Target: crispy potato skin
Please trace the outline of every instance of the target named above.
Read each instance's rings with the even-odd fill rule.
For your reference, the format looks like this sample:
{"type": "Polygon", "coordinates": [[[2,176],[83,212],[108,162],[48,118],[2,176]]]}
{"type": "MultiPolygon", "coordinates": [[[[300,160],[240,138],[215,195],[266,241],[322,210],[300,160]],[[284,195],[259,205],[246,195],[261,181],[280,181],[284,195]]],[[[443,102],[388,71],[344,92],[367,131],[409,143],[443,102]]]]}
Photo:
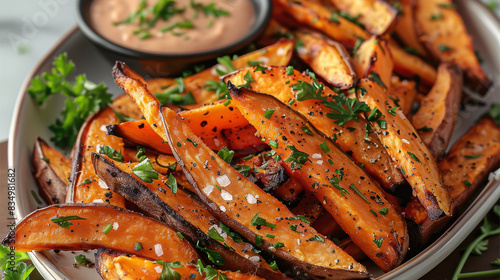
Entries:
{"type": "Polygon", "coordinates": [[[106,157],[93,153],[92,160],[96,174],[113,190],[137,206],[148,215],[170,226],[174,231],[179,232],[194,245],[199,243],[202,247],[219,252],[225,261],[225,265],[219,268],[234,271],[238,270],[248,273],[252,273],[268,279],[290,279],[283,274],[273,271],[262,257],[250,250],[246,242],[236,242],[226,235],[220,234],[224,241],[217,241],[209,237],[209,233],[212,228],[219,229],[219,221],[208,212],[206,208],[179,188],[174,194],[166,185],[169,179],[162,175],[152,183],[144,182],[132,173],[133,164],[126,164],[112,161],[106,157]],[[248,258],[258,258],[260,262],[253,262],[248,258]]]}
{"type": "MultiPolygon", "coordinates": [[[[139,279],[146,280],[156,280],[160,278],[162,269],[162,265],[156,263],[150,260],[133,255],[131,256],[124,253],[103,249],[99,249],[95,255],[96,263],[96,268],[100,276],[105,280],[114,280],[118,279],[123,280],[135,280],[139,279]]],[[[175,271],[179,273],[182,280],[201,280],[206,279],[206,274],[200,275],[197,268],[193,265],[184,265],[183,267],[177,268],[171,268],[175,271]]],[[[265,279],[254,275],[235,272],[223,271],[219,271],[227,275],[227,279],[236,280],[261,280],[265,279]]],[[[218,275],[215,279],[215,280],[219,279],[218,275]]]]}
{"type": "Polygon", "coordinates": [[[428,95],[424,97],[419,110],[415,114],[412,118],[412,125],[417,129],[425,127],[431,128],[433,131],[419,131],[420,136],[438,162],[444,155],[454,129],[460,104],[462,91],[462,72],[457,66],[445,63],[439,66],[438,71],[438,75],[436,83],[431,90],[428,95]]]}
{"type": "Polygon", "coordinates": [[[339,9],[353,16],[360,15],[358,21],[364,25],[367,31],[374,35],[381,35],[389,31],[395,20],[398,12],[390,5],[386,1],[378,0],[329,0],[329,2],[339,9]]]}
{"type": "MultiPolygon", "coordinates": [[[[426,209],[430,218],[434,220],[438,219],[442,214],[451,215],[450,197],[449,193],[442,183],[442,176],[440,171],[434,158],[413,127],[410,122],[404,115],[399,107],[391,113],[389,110],[396,107],[393,101],[388,98],[384,88],[373,81],[368,79],[362,79],[358,85],[368,90],[364,94],[358,91],[358,99],[365,102],[372,108],[378,108],[383,116],[379,119],[387,122],[386,129],[383,129],[377,121],[372,121],[376,134],[390,155],[395,159],[395,163],[402,169],[406,179],[410,184],[412,188],[414,197],[416,196],[426,209]]],[[[368,112],[366,116],[368,119],[368,112]]]]}
{"type": "Polygon", "coordinates": [[[386,199],[382,191],[359,166],[355,163],[336,146],[333,141],[312,126],[305,117],[294,111],[277,99],[270,95],[260,94],[242,87],[238,88],[229,83],[229,87],[232,99],[243,114],[266,141],[275,141],[279,144],[272,149],[284,160],[285,166],[291,175],[298,179],[309,192],[313,193],[342,228],[365,253],[380,267],[385,271],[390,270],[402,262],[406,253],[408,242],[405,222],[397,210],[386,199]],[[295,167],[294,161],[289,161],[292,157],[292,146],[299,151],[307,153],[311,157],[299,167],[295,167]],[[274,111],[271,117],[267,118],[261,113],[272,107],[274,111]],[[372,215],[380,212],[382,207],[388,208],[387,215],[372,215]],[[300,129],[305,126],[309,127],[313,135],[308,134],[300,129]],[[338,188],[334,187],[332,180],[339,179],[338,188]],[[372,240],[379,239],[383,240],[381,244],[377,244],[372,240]],[[326,152],[320,145],[326,145],[330,151],[326,152]]]}
{"type": "Polygon", "coordinates": [[[297,38],[303,42],[304,46],[297,47],[297,53],[300,58],[311,67],[313,71],[324,79],[330,84],[343,90],[349,89],[355,85],[357,81],[357,75],[352,64],[350,56],[342,45],[324,37],[318,33],[314,33],[310,31],[302,30],[294,32],[294,33],[297,38]]]}
{"type": "MultiPolygon", "coordinates": [[[[310,122],[318,129],[326,135],[335,135],[337,139],[336,142],[344,151],[352,151],[351,157],[358,163],[363,164],[366,171],[382,185],[386,190],[392,190],[405,183],[402,175],[398,169],[393,165],[391,159],[382,146],[376,137],[365,139],[365,131],[367,123],[364,119],[354,120],[349,121],[343,126],[335,124],[333,120],[324,117],[331,110],[323,105],[320,100],[312,99],[301,101],[296,100],[296,94],[290,88],[291,85],[297,84],[300,80],[309,83],[313,81],[310,77],[295,70],[292,75],[288,75],[285,67],[272,67],[263,73],[252,68],[243,69],[237,72],[225,76],[224,81],[230,81],[236,85],[241,85],[245,84],[244,76],[248,71],[256,82],[249,85],[253,90],[270,94],[277,98],[283,103],[288,104],[292,101],[294,102],[290,107],[307,117],[310,122]]],[[[332,96],[336,94],[329,88],[323,89],[323,96],[332,96]]]]}
{"type": "Polygon", "coordinates": [[[37,182],[39,188],[39,192],[43,199],[49,204],[56,204],[64,202],[67,194],[67,185],[69,182],[69,178],[71,170],[71,160],[65,157],[59,152],[51,147],[41,138],[37,137],[34,145],[32,157],[34,176],[37,182]]]}
{"type": "Polygon", "coordinates": [[[171,262],[178,261],[185,265],[200,258],[194,248],[185,240],[179,238],[175,232],[164,224],[137,213],[107,204],[86,204],[67,204],[53,205],[37,210],[26,216],[2,242],[6,246],[15,246],[16,250],[23,252],[50,250],[87,250],[101,248],[107,248],[141,256],[151,259],[171,262]],[[83,220],[72,220],[69,228],[65,228],[50,220],[56,217],[67,217],[76,216],[83,220]],[[157,255],[154,248],[157,243],[162,245],[163,254],[157,255]],[[103,231],[107,225],[114,225],[117,229],[111,229],[106,235],[103,231]],[[145,249],[137,251],[134,248],[136,242],[140,242],[145,249]],[[145,231],[149,234],[144,235],[145,231]]]}
{"type": "Polygon", "coordinates": [[[187,178],[194,186],[198,195],[214,216],[238,233],[263,249],[272,253],[290,264],[293,269],[301,271],[310,279],[323,279],[323,277],[336,277],[340,279],[351,278],[364,278],[368,276],[366,269],[337,247],[334,243],[327,239],[322,242],[308,240],[317,236],[316,231],[300,220],[286,220],[294,216],[284,205],[249,181],[207,147],[190,129],[177,114],[165,107],[161,107],[153,96],[149,93],[137,74],[121,63],[116,63],[113,72],[116,81],[136,102],[150,124],[158,124],[157,133],[170,143],[175,155],[187,178]],[[258,212],[260,218],[270,222],[277,222],[276,227],[258,226],[249,224],[258,212]],[[251,194],[254,198],[258,195],[259,204],[251,204],[247,200],[251,194]],[[282,242],[285,247],[277,249],[272,245],[276,242],[282,242]],[[219,183],[221,175],[226,175],[228,180],[223,180],[224,184],[219,183]],[[233,207],[233,203],[244,205],[246,209],[233,207]],[[297,239],[301,240],[300,250],[296,249],[297,239]],[[296,226],[301,233],[291,230],[291,225],[296,226]],[[262,243],[257,242],[257,235],[262,236],[262,243]],[[219,189],[215,188],[215,184],[223,186],[219,189]],[[265,234],[275,235],[274,239],[265,234]],[[228,193],[222,196],[222,191],[228,193]]]}
{"type": "MultiPolygon", "coordinates": [[[[449,190],[452,201],[452,211],[454,215],[458,215],[462,211],[473,196],[479,189],[487,179],[489,173],[500,167],[500,127],[489,117],[484,117],[454,144],[444,159],[440,161],[439,166],[443,173],[443,180],[445,185],[449,190]],[[470,182],[470,187],[466,185],[465,181],[470,182]],[[482,155],[476,158],[472,158],[476,155],[482,155]]],[[[405,209],[407,219],[412,220],[417,226],[416,233],[418,242],[415,247],[419,248],[425,246],[434,235],[442,231],[451,221],[451,217],[444,217],[436,221],[430,220],[426,215],[425,211],[419,202],[411,200],[408,204],[405,209]]]]}
{"type": "Polygon", "coordinates": [[[415,22],[415,28],[420,39],[431,55],[439,62],[447,62],[458,65],[463,71],[466,77],[466,84],[474,91],[484,95],[491,85],[491,81],[481,67],[475,54],[472,37],[468,33],[461,17],[453,6],[452,0],[415,0],[414,16],[415,22]],[[439,18],[433,20],[436,16],[439,18]]]}

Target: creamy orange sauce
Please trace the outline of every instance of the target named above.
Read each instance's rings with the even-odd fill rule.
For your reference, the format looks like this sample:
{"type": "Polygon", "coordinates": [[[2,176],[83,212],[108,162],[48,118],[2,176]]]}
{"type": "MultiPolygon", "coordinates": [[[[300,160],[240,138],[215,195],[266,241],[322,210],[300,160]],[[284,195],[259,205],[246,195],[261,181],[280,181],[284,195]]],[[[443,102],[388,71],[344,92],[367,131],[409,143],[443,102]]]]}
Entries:
{"type": "MultiPolygon", "coordinates": [[[[139,27],[139,19],[135,19],[131,24],[113,24],[123,21],[138,10],[141,0],[94,0],[90,8],[90,25],[102,36],[119,45],[142,51],[160,53],[170,53],[174,54],[206,51],[229,45],[241,39],[248,31],[254,22],[255,14],[254,7],[250,0],[194,0],[195,3],[199,3],[205,6],[216,2],[216,8],[228,11],[230,15],[216,17],[212,15],[205,15],[202,11],[191,8],[190,0],[177,0],[175,6],[180,9],[185,8],[184,12],[174,15],[167,21],[159,19],[153,27],[148,29],[149,37],[142,40],[140,34],[133,34],[139,27]],[[161,33],[161,30],[180,22],[192,21],[194,28],[175,28],[161,33]]],[[[156,4],[157,0],[147,0],[147,9],[151,8],[156,4]]],[[[152,14],[148,13],[146,18],[152,18],[152,14]]]]}

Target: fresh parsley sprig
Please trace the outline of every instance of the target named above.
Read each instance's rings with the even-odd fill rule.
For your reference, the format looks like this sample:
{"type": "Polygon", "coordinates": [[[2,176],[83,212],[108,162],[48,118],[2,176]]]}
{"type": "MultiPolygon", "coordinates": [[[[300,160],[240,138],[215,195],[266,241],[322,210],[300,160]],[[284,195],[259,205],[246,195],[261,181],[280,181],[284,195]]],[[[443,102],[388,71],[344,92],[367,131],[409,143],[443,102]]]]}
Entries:
{"type": "Polygon", "coordinates": [[[346,97],[343,93],[332,97],[334,101],[324,102],[323,101],[323,105],[333,110],[326,114],[327,117],[334,120],[337,125],[345,125],[349,120],[359,121],[359,114],[370,111],[371,109],[367,104],[363,102],[359,102],[356,98],[350,98],[346,97]]]}
{"type": "Polygon", "coordinates": [[[66,53],[62,53],[54,59],[51,70],[33,78],[27,92],[37,105],[43,105],[49,97],[59,94],[66,96],[66,101],[63,109],[61,113],[61,118],[57,118],[54,124],[50,125],[49,128],[53,134],[51,138],[55,145],[61,148],[68,148],[75,142],[79,130],[87,118],[93,113],[103,108],[112,102],[112,95],[108,92],[108,88],[103,84],[96,85],[87,79],[86,75],[83,74],[76,76],[74,82],[68,81],[68,76],[74,71],[75,67],[74,63],[68,58],[66,53]]]}
{"type": "Polygon", "coordinates": [[[159,260],[158,260],[154,262],[162,265],[162,271],[160,275],[160,280],[180,280],[181,278],[181,274],[173,269],[174,268],[180,268],[184,266],[179,262],[167,262],[159,260]]]}
{"type": "Polygon", "coordinates": [[[186,89],[183,77],[179,77],[174,79],[176,84],[170,86],[162,93],[153,93],[160,103],[164,104],[168,104],[182,106],[195,104],[197,103],[192,93],[188,92],[182,96],[186,89]]]}

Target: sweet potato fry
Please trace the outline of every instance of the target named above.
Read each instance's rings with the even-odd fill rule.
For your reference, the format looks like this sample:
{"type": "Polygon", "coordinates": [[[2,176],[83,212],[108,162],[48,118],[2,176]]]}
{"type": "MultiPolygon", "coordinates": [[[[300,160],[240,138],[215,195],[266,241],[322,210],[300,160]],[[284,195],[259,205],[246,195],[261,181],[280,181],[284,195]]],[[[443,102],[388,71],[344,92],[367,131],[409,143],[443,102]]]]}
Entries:
{"type": "Polygon", "coordinates": [[[343,46],[338,43],[326,38],[319,34],[304,30],[294,32],[295,36],[302,44],[297,47],[297,53],[300,58],[311,67],[312,70],[330,84],[343,90],[349,89],[355,85],[357,81],[357,76],[352,64],[350,56],[344,48],[343,46]]]}
{"type": "Polygon", "coordinates": [[[397,15],[397,10],[395,9],[385,1],[379,0],[329,0],[335,7],[351,16],[356,18],[356,20],[360,22],[368,32],[374,35],[381,35],[387,32],[393,24],[397,15]]]}
{"type": "Polygon", "coordinates": [[[372,109],[370,114],[366,113],[366,118],[371,121],[376,133],[383,145],[401,169],[406,179],[410,184],[413,191],[413,195],[418,197],[419,200],[426,209],[430,218],[434,220],[438,219],[442,214],[451,215],[449,194],[442,184],[442,176],[435,160],[431,153],[409,121],[391,99],[388,98],[383,87],[371,80],[367,79],[362,79],[358,85],[367,91],[357,91],[358,99],[368,104],[372,109]]]}
{"type": "Polygon", "coordinates": [[[67,185],[69,182],[69,178],[71,170],[71,160],[65,157],[59,152],[51,147],[41,138],[37,136],[33,150],[32,159],[34,175],[38,185],[40,194],[45,201],[49,204],[54,204],[63,203],[65,200],[67,192],[67,185]]]}
{"type": "Polygon", "coordinates": [[[462,72],[458,67],[445,63],[439,66],[436,83],[432,88],[428,95],[424,97],[419,109],[412,118],[412,124],[417,130],[420,136],[424,142],[429,148],[434,157],[439,161],[443,157],[454,129],[460,104],[462,91],[462,72]]]}
{"type": "Polygon", "coordinates": [[[223,269],[232,270],[240,270],[247,273],[253,273],[269,279],[286,279],[287,277],[278,272],[274,272],[260,256],[249,249],[251,246],[239,237],[229,237],[230,231],[224,231],[223,225],[212,216],[203,205],[196,201],[180,189],[168,188],[168,178],[162,175],[151,183],[144,182],[133,173],[134,165],[115,162],[94,153],[91,158],[97,175],[114,191],[118,193],[137,206],[146,214],[165,223],[193,244],[219,253],[223,260],[216,264],[223,269]]]}
{"type": "Polygon", "coordinates": [[[379,81],[389,90],[390,90],[393,67],[393,60],[389,49],[388,48],[387,42],[379,37],[372,37],[369,39],[364,41],[353,56],[353,63],[359,78],[360,77],[371,77],[379,81]]]}
{"type": "MultiPolygon", "coordinates": [[[[374,137],[366,139],[366,128],[367,122],[361,118],[357,120],[351,120],[343,125],[338,125],[331,119],[324,116],[332,110],[327,107],[318,99],[309,99],[296,97],[301,87],[305,87],[312,86],[314,80],[306,74],[302,74],[297,71],[293,71],[292,75],[288,75],[285,67],[269,67],[264,73],[253,68],[242,69],[224,77],[225,82],[230,81],[234,84],[239,86],[246,83],[244,78],[248,71],[254,81],[248,85],[253,90],[270,94],[274,96],[284,103],[293,103],[291,107],[307,117],[315,127],[327,135],[331,135],[337,139],[336,142],[344,151],[348,152],[355,161],[364,167],[366,171],[382,185],[385,189],[392,190],[404,182],[404,178],[398,169],[394,167],[391,159],[386,152],[379,141],[374,137]],[[301,86],[292,92],[291,87],[292,87],[301,86]]],[[[337,94],[327,87],[322,90],[322,97],[333,96],[337,94]]]]}
{"type": "Polygon", "coordinates": [[[415,27],[420,39],[429,52],[437,61],[453,63],[459,66],[463,71],[466,77],[466,84],[474,91],[484,95],[487,91],[491,84],[490,79],[482,69],[474,52],[472,37],[468,34],[464,23],[451,0],[416,0],[414,9],[415,27]]]}
{"type": "Polygon", "coordinates": [[[329,277],[345,278],[349,277],[358,278],[367,277],[366,269],[342,251],[330,241],[318,235],[316,231],[307,224],[294,216],[284,205],[249,181],[207,147],[173,111],[159,105],[135,73],[121,63],[116,63],[113,72],[116,81],[135,101],[150,124],[164,125],[165,132],[158,128],[158,134],[171,144],[171,148],[178,159],[179,164],[195,188],[196,192],[215,217],[229,226],[235,231],[258,246],[290,264],[294,270],[298,270],[307,274],[310,279],[329,277]]]}
{"type": "Polygon", "coordinates": [[[401,9],[401,13],[397,17],[394,27],[394,32],[399,40],[407,47],[404,48],[408,51],[418,55],[422,57],[427,58],[429,55],[426,49],[421,43],[414,26],[414,12],[413,14],[414,5],[413,0],[396,0],[399,2],[401,9]]]}
{"type": "Polygon", "coordinates": [[[408,241],[405,222],[399,213],[385,198],[383,193],[364,171],[337,147],[334,142],[319,131],[304,117],[272,96],[257,93],[242,87],[238,89],[229,82],[228,87],[233,101],[241,112],[267,142],[272,141],[277,144],[271,146],[284,162],[290,174],[301,182],[306,189],[312,193],[322,202],[325,209],[331,213],[342,228],[352,237],[354,242],[380,267],[385,271],[390,270],[402,262],[406,253],[408,241]],[[272,114],[263,114],[268,110],[272,110],[272,114]],[[307,127],[309,132],[304,132],[303,127],[307,127]]]}
{"type": "Polygon", "coordinates": [[[139,214],[115,206],[104,204],[88,204],[67,204],[53,205],[37,210],[26,216],[2,242],[3,246],[15,246],[16,250],[22,252],[52,250],[87,250],[101,248],[107,248],[152,259],[173,262],[178,261],[183,264],[197,261],[199,257],[196,251],[187,241],[182,239],[171,229],[164,224],[139,214]],[[139,242],[143,250],[136,249],[139,242]]]}
{"type": "MultiPolygon", "coordinates": [[[[127,254],[110,250],[99,249],[96,254],[96,269],[100,276],[105,280],[135,280],[139,279],[146,280],[155,280],[160,279],[163,267],[163,265],[140,257],[127,255],[127,254]]],[[[213,280],[220,280],[224,279],[233,280],[259,280],[264,279],[254,275],[236,272],[220,271],[210,268],[200,274],[198,268],[192,264],[182,265],[171,263],[165,265],[179,274],[179,279],[188,280],[200,280],[207,279],[209,276],[207,272],[211,273],[210,276],[214,275],[213,280]]]]}
{"type": "MultiPolygon", "coordinates": [[[[447,155],[439,164],[443,174],[443,180],[449,191],[452,201],[452,212],[455,216],[460,213],[487,178],[489,173],[500,167],[500,127],[489,117],[484,117],[454,144],[447,155]]],[[[412,220],[418,227],[415,232],[418,242],[415,247],[417,248],[426,245],[434,234],[441,232],[452,219],[449,217],[444,217],[434,222],[428,218],[420,203],[416,199],[409,202],[404,211],[407,219],[412,220]]]]}
{"type": "Polygon", "coordinates": [[[413,104],[416,98],[418,92],[417,90],[415,81],[401,79],[396,76],[392,76],[391,81],[391,87],[388,93],[389,98],[390,98],[394,101],[396,105],[400,107],[402,111],[405,116],[410,117],[412,113],[413,104]]]}

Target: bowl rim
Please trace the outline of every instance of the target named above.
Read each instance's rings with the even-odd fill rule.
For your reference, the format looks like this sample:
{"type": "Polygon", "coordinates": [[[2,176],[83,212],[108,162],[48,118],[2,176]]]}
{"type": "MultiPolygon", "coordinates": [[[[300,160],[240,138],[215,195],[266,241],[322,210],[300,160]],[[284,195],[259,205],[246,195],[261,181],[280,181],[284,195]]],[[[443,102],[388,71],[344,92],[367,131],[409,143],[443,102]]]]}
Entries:
{"type": "Polygon", "coordinates": [[[254,6],[260,5],[260,11],[256,11],[255,21],[246,35],[242,37],[238,40],[228,45],[221,47],[205,51],[186,53],[162,53],[142,51],[127,47],[113,42],[101,35],[92,28],[85,15],[93,0],[79,0],[75,2],[76,4],[76,21],[79,28],[86,37],[95,44],[109,51],[117,53],[131,58],[146,59],[177,59],[175,58],[191,59],[209,57],[214,57],[221,53],[235,50],[243,47],[249,44],[258,37],[268,24],[271,18],[272,10],[272,1],[266,0],[250,0],[254,6]]]}

